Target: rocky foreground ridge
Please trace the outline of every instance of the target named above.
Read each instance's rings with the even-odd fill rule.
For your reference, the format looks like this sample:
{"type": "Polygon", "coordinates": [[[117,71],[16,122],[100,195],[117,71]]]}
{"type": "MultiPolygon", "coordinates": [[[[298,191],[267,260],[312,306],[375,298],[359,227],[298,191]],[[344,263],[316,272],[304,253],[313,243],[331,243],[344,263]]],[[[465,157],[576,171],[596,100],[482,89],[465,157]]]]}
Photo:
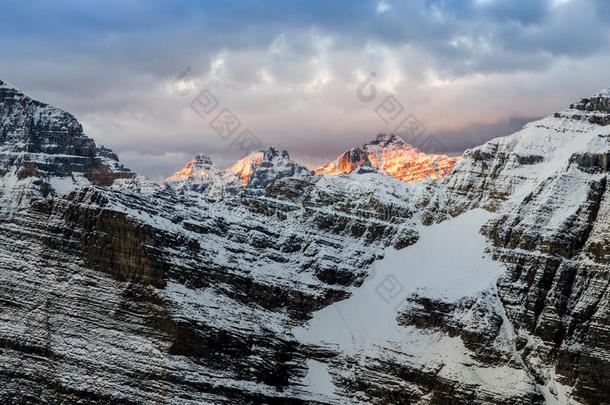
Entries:
{"type": "Polygon", "coordinates": [[[356,170],[347,175],[314,175],[290,164],[288,156],[272,149],[228,172],[237,190],[247,177],[253,191],[208,195],[203,173],[218,170],[204,157],[197,157],[182,173],[195,180],[177,183],[182,190],[167,185],[159,186],[123,168],[109,150],[95,146],[72,116],[39,102],[0,81],[0,382],[0,402],[281,404],[402,403],[512,404],[551,403],[607,403],[610,397],[609,310],[610,205],[607,184],[610,138],[606,125],[610,98],[605,91],[553,116],[527,125],[522,131],[467,151],[445,178],[409,184],[376,171],[356,170]]]}

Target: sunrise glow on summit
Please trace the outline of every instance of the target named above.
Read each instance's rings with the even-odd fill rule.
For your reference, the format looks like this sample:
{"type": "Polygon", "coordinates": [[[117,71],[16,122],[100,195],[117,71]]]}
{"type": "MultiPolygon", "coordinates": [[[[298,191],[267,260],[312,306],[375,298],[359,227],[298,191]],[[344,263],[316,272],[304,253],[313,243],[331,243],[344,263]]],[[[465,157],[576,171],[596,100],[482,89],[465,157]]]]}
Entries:
{"type": "Polygon", "coordinates": [[[368,167],[373,168],[408,183],[418,182],[428,178],[439,180],[449,173],[453,168],[459,157],[449,157],[445,155],[426,154],[409,145],[394,135],[379,135],[376,139],[359,147],[350,149],[341,155],[335,160],[315,169],[315,173],[322,174],[334,174],[343,173],[348,174],[361,167],[368,167]]]}

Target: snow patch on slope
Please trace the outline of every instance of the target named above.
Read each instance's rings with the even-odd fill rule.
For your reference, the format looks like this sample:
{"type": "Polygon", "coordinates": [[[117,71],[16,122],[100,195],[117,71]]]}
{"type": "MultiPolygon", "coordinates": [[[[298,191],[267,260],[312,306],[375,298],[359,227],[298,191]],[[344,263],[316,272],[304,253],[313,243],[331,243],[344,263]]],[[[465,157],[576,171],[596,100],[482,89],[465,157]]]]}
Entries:
{"type": "Polygon", "coordinates": [[[376,275],[368,278],[361,287],[354,291],[351,297],[319,311],[306,327],[295,330],[295,334],[304,341],[311,343],[324,342],[340,346],[344,351],[353,353],[359,349],[388,341],[402,342],[409,339],[409,329],[398,325],[396,317],[402,301],[413,294],[454,302],[465,296],[473,296],[482,291],[492,287],[503,267],[485,254],[486,238],[477,231],[493,215],[481,209],[476,209],[442,223],[428,227],[419,226],[420,239],[417,243],[402,250],[387,248],[383,259],[375,263],[376,275]]]}
{"type": "MultiPolygon", "coordinates": [[[[475,209],[444,222],[427,227],[419,225],[420,238],[417,243],[401,250],[387,248],[383,259],[374,263],[374,272],[348,299],[338,302],[315,313],[309,323],[292,331],[297,339],[305,343],[324,346],[337,350],[362,362],[366,359],[387,357],[390,349],[391,356],[406,364],[418,364],[426,370],[435,370],[440,377],[475,385],[481,389],[510,394],[517,392],[530,392],[536,386],[526,370],[503,365],[489,367],[474,360],[470,351],[460,337],[451,337],[444,333],[399,324],[397,318],[407,299],[415,294],[452,304],[465,297],[477,298],[485,301],[491,312],[502,313],[502,308],[496,293],[495,282],[504,270],[502,264],[494,261],[486,252],[487,242],[478,229],[495,215],[481,209],[475,209]]],[[[513,345],[514,333],[506,321],[500,335],[500,343],[508,347],[513,345]]]]}
{"type": "Polygon", "coordinates": [[[326,364],[312,359],[307,360],[308,373],[302,382],[310,388],[312,393],[319,394],[325,399],[330,400],[338,400],[339,398],[334,392],[336,388],[332,382],[332,378],[329,372],[326,364]]]}

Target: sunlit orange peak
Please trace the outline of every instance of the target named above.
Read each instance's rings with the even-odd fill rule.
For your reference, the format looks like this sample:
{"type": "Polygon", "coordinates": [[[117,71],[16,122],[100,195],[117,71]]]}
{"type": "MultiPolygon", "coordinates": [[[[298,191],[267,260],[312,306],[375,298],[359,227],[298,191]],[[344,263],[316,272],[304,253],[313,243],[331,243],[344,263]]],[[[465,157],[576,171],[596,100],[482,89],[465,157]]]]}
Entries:
{"type": "Polygon", "coordinates": [[[316,169],[314,173],[329,174],[349,173],[361,167],[372,167],[408,183],[421,181],[429,177],[435,180],[439,180],[449,173],[460,157],[450,157],[446,155],[426,154],[411,146],[395,135],[380,134],[372,141],[360,147],[353,148],[340,155],[335,161],[329,162],[316,169]]]}
{"type": "Polygon", "coordinates": [[[213,169],[214,166],[210,158],[204,155],[198,155],[193,158],[193,160],[187,163],[183,169],[173,174],[166,179],[166,181],[176,180],[199,177],[210,177],[210,169],[213,169]]]}
{"type": "Polygon", "coordinates": [[[253,172],[255,167],[259,166],[264,157],[264,151],[256,151],[241,159],[231,166],[223,170],[223,172],[230,171],[238,175],[243,181],[243,187],[246,187],[253,172]]]}

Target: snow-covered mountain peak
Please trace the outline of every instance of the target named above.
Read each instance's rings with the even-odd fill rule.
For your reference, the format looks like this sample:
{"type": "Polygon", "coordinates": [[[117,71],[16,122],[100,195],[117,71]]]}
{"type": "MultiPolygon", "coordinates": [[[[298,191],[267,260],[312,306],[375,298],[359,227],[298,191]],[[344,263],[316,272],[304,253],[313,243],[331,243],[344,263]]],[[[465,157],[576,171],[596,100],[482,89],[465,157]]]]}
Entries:
{"type": "Polygon", "coordinates": [[[281,162],[285,163],[291,160],[289,154],[286,150],[279,150],[271,146],[265,149],[261,149],[254,151],[239,161],[248,161],[255,165],[259,165],[271,162],[275,162],[277,163],[281,162]]]}
{"type": "Polygon", "coordinates": [[[178,181],[183,179],[203,177],[206,178],[212,175],[216,175],[219,171],[212,161],[211,158],[206,155],[200,154],[196,154],[190,162],[188,162],[182,170],[176,172],[167,178],[165,182],[174,181],[178,181]]]}
{"type": "Polygon", "coordinates": [[[384,174],[390,175],[409,183],[421,181],[429,177],[435,180],[439,180],[450,172],[459,158],[440,155],[426,154],[413,147],[394,134],[379,134],[376,138],[358,147],[351,148],[334,160],[316,169],[314,173],[329,174],[350,173],[362,167],[374,168],[384,174]]]}
{"type": "Polygon", "coordinates": [[[268,147],[268,148],[254,151],[225,169],[219,170],[212,162],[210,158],[204,155],[198,155],[181,170],[166,179],[166,186],[180,192],[185,191],[195,191],[215,197],[219,197],[225,194],[236,194],[245,190],[256,194],[262,192],[267,185],[280,178],[295,176],[299,177],[311,175],[311,172],[304,167],[297,164],[291,160],[287,151],[268,147]]]}
{"type": "Polygon", "coordinates": [[[300,177],[312,175],[310,171],[304,167],[297,164],[291,160],[287,151],[283,150],[278,150],[272,147],[269,147],[263,150],[258,150],[251,153],[234,164],[223,170],[223,173],[231,173],[239,177],[242,183],[242,187],[262,192],[266,186],[283,177],[300,177]]]}
{"type": "Polygon", "coordinates": [[[10,216],[26,205],[29,201],[50,195],[65,195],[76,188],[86,185],[110,186],[116,179],[133,178],[134,174],[120,164],[116,155],[109,149],[97,146],[93,140],[85,135],[80,124],[73,115],[42,102],[33,99],[3,80],[0,89],[0,216],[10,216]]]}
{"type": "MultiPolygon", "coordinates": [[[[243,186],[246,187],[252,174],[261,163],[265,157],[264,151],[256,151],[239,160],[234,164],[227,168],[222,171],[225,172],[231,172],[237,175],[241,178],[243,182],[243,186]]],[[[268,159],[271,161],[274,159],[268,159]]]]}
{"type": "MultiPolygon", "coordinates": [[[[587,183],[605,177],[609,167],[610,140],[606,126],[610,125],[610,98],[603,95],[605,90],[590,98],[584,98],[560,112],[525,125],[523,129],[509,136],[492,139],[484,144],[466,151],[452,174],[443,180],[443,187],[447,189],[456,213],[475,206],[481,206],[494,211],[511,211],[532,197],[532,190],[540,190],[563,181],[561,193],[550,189],[548,197],[554,204],[560,201],[559,195],[567,190],[572,190],[566,198],[565,207],[575,206],[578,199],[587,197],[587,183]],[[478,190],[476,196],[463,191],[467,189],[478,190]],[[488,178],[494,178],[493,187],[488,178]]],[[[557,218],[548,218],[550,224],[565,216],[565,212],[557,211],[557,218]]],[[[538,218],[536,226],[542,226],[542,221],[538,218]]]]}
{"type": "Polygon", "coordinates": [[[26,98],[34,102],[39,104],[48,106],[46,103],[33,99],[17,86],[5,80],[0,79],[0,91],[4,93],[3,95],[0,95],[0,97],[5,97],[8,95],[16,97],[21,97],[26,98]]]}
{"type": "Polygon", "coordinates": [[[265,162],[273,162],[279,160],[288,160],[290,155],[285,151],[279,151],[272,147],[267,148],[254,151],[227,168],[226,170],[232,170],[236,172],[242,172],[246,166],[258,166],[265,162]]]}
{"type": "Polygon", "coordinates": [[[270,167],[280,168],[295,165],[291,160],[287,151],[279,151],[272,147],[268,147],[267,149],[254,151],[231,166],[223,170],[226,171],[230,171],[241,177],[244,183],[244,187],[247,185],[254,172],[261,168],[272,168],[270,167]]]}

